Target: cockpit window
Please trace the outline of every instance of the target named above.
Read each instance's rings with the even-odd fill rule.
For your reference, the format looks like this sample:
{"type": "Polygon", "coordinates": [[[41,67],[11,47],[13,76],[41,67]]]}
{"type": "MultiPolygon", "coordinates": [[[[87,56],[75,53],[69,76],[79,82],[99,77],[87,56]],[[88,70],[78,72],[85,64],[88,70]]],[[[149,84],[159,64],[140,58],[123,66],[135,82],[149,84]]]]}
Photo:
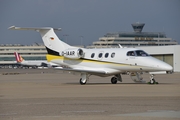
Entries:
{"type": "Polygon", "coordinates": [[[135,52],[133,51],[129,51],[128,53],[127,51],[127,56],[135,56],[135,52]]]}
{"type": "Polygon", "coordinates": [[[147,53],[141,50],[137,50],[135,51],[131,51],[127,52],[127,56],[149,56],[147,53]]]}
{"type": "Polygon", "coordinates": [[[136,50],[138,51],[135,51],[137,56],[149,56],[147,53],[141,50],[136,50]]]}

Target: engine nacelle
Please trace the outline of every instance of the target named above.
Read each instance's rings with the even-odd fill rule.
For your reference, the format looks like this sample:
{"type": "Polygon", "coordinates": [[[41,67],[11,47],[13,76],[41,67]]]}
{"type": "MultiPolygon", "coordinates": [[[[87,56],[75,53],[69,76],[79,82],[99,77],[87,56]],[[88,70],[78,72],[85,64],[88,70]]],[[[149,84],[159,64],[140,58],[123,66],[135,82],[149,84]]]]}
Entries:
{"type": "Polygon", "coordinates": [[[83,58],[84,57],[84,53],[82,49],[80,48],[72,48],[74,49],[69,49],[65,50],[62,52],[62,56],[63,56],[67,58],[76,59],[83,58]]]}

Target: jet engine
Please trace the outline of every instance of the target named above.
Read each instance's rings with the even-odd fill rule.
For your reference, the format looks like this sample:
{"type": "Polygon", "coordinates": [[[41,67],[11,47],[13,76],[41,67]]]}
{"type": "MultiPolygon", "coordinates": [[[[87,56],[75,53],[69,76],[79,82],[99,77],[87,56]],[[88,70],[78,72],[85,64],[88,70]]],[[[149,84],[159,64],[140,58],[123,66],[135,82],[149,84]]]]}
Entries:
{"type": "Polygon", "coordinates": [[[62,53],[62,57],[63,56],[67,58],[75,59],[79,59],[84,57],[84,51],[80,48],[71,48],[73,49],[68,49],[63,51],[62,53]]]}

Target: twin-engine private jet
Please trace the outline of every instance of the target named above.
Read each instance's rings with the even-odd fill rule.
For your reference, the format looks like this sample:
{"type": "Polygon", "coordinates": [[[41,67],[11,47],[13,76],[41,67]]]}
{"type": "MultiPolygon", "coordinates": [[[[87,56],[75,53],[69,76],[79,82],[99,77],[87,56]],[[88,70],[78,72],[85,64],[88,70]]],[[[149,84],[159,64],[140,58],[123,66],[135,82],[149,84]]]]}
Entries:
{"type": "Polygon", "coordinates": [[[62,30],[59,28],[55,29],[55,28],[46,27],[40,28],[24,28],[12,26],[8,28],[10,29],[19,30],[34,30],[40,33],[45,46],[47,50],[48,54],[46,55],[47,61],[52,62],[61,66],[66,66],[64,67],[57,67],[61,70],[75,72],[80,72],[81,76],[80,80],[80,84],[83,85],[88,81],[90,76],[92,75],[96,75],[102,77],[112,76],[111,81],[112,84],[116,84],[118,80],[119,81],[122,82],[121,74],[126,73],[130,75],[131,79],[135,82],[143,83],[145,82],[141,76],[141,73],[146,72],[150,73],[150,81],[149,83],[153,84],[157,83],[154,78],[154,75],[156,72],[171,73],[173,69],[170,65],[164,62],[152,57],[148,54],[142,50],[134,48],[116,48],[94,49],[90,49],[82,48],[71,46],[60,40],[57,36],[54,31],[57,30],[62,30]]]}

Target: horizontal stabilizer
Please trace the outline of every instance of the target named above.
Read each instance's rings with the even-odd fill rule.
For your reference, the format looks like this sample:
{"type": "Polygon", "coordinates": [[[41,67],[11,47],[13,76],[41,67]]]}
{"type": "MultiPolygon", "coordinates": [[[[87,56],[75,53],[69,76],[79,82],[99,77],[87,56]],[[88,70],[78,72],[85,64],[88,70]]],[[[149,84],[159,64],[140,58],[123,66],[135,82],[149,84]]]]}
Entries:
{"type": "Polygon", "coordinates": [[[38,28],[28,27],[30,28],[26,27],[20,27],[12,26],[7,29],[16,30],[36,30],[34,31],[43,30],[50,30],[51,29],[59,31],[61,30],[61,28],[57,28],[45,27],[38,28]]]}

